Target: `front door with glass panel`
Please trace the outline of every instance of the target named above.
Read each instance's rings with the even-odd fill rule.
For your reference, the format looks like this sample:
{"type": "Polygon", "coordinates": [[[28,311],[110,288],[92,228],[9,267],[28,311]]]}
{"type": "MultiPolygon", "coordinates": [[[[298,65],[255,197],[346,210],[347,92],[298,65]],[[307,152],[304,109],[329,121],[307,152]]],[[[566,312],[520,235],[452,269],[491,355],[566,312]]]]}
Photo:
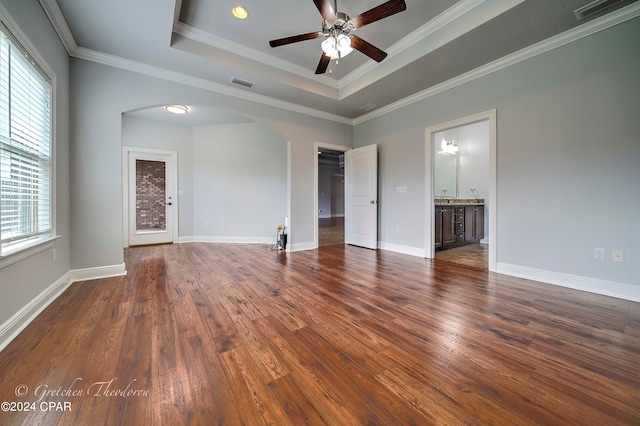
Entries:
{"type": "Polygon", "coordinates": [[[129,158],[129,245],[143,245],[169,243],[174,242],[174,221],[175,207],[174,156],[167,154],[129,151],[129,158]]]}

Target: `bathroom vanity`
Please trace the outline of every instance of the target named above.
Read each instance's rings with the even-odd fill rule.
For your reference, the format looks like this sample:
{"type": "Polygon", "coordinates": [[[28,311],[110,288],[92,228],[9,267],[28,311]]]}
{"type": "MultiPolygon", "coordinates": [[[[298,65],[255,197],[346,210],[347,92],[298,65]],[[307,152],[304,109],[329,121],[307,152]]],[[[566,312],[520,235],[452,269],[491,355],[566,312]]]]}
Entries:
{"type": "Polygon", "coordinates": [[[484,199],[466,199],[443,198],[435,200],[435,250],[442,250],[469,244],[477,243],[484,238],[484,199]]]}

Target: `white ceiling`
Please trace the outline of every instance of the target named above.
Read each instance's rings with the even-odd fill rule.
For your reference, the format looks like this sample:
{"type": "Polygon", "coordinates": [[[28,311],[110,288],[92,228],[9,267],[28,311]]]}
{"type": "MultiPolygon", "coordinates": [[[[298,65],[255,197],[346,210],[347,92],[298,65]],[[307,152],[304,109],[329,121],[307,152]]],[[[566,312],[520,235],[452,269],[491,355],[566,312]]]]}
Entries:
{"type": "MultiPolygon", "coordinates": [[[[357,35],[387,52],[388,57],[378,64],[357,50],[329,67],[334,74],[314,75],[321,53],[321,38],[273,48],[268,45],[269,40],[321,30],[322,17],[311,0],[40,0],[72,56],[85,57],[111,64],[142,64],[166,71],[190,81],[207,82],[210,89],[294,107],[350,122],[369,113],[360,107],[372,103],[383,108],[487,66],[515,53],[624,7],[628,15],[636,16],[640,13],[634,0],[625,0],[584,21],[576,21],[573,10],[591,2],[587,0],[406,0],[407,10],[356,30],[357,35]],[[229,11],[239,3],[249,10],[249,18],[243,21],[235,19],[229,11]],[[255,83],[255,87],[249,89],[229,83],[233,77],[255,83]]],[[[353,17],[384,2],[384,0],[340,0],[337,9],[353,17]]]]}

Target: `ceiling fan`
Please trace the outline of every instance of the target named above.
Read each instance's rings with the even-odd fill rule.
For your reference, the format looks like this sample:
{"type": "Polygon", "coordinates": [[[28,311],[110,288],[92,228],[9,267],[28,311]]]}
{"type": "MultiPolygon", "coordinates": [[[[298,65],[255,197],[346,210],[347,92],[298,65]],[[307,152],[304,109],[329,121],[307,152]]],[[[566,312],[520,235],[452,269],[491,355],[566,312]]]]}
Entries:
{"type": "Polygon", "coordinates": [[[375,61],[380,62],[387,56],[385,52],[350,32],[366,25],[406,10],[405,0],[390,0],[353,18],[342,12],[337,12],[337,0],[335,0],[333,8],[329,0],[313,0],[323,18],[322,31],[314,32],[292,36],[270,41],[270,47],[276,47],[302,41],[318,38],[322,36],[327,38],[322,44],[323,53],[315,73],[320,74],[325,73],[331,60],[342,58],[355,49],[365,54],[375,61]]]}

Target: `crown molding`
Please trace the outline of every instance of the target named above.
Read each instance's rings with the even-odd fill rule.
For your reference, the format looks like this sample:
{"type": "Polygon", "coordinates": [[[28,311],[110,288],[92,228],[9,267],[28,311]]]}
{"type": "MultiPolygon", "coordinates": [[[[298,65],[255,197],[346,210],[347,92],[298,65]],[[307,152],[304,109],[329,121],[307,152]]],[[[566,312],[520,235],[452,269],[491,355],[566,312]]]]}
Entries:
{"type": "MultiPolygon", "coordinates": [[[[70,56],[195,87],[246,100],[348,125],[357,125],[389,113],[515,64],[640,16],[640,2],[633,3],[599,18],[576,27],[570,30],[509,55],[449,80],[354,119],[302,106],[289,102],[237,89],[207,80],[103,53],[77,46],[72,34],[55,0],[39,0],[53,26],[70,56]]],[[[469,0],[468,7],[472,2],[488,0],[469,0]]]]}
{"type": "Polygon", "coordinates": [[[241,99],[306,115],[329,120],[344,124],[352,125],[352,119],[312,108],[266,96],[248,92],[208,80],[131,60],[81,47],[78,47],[72,56],[77,58],[113,67],[194,87],[241,99]]]}
{"type": "Polygon", "coordinates": [[[389,56],[385,61],[379,64],[375,64],[375,68],[361,75],[359,69],[354,71],[340,88],[340,100],[346,98],[351,95],[406,66],[474,29],[523,2],[525,0],[463,0],[450,8],[403,39],[388,49],[389,56]]]}
{"type": "MultiPolygon", "coordinates": [[[[410,49],[423,40],[448,25],[452,25],[456,20],[470,12],[470,11],[486,1],[484,0],[462,0],[416,30],[386,49],[388,55],[387,60],[393,58],[410,49]]],[[[379,67],[377,63],[369,61],[339,80],[340,86],[340,100],[346,97],[353,93],[345,94],[341,93],[349,87],[354,85],[360,80],[365,78],[367,74],[372,73],[377,74],[370,78],[371,82],[370,84],[399,69],[406,65],[407,61],[391,61],[391,66],[383,73],[374,71],[379,67]]],[[[423,51],[422,55],[429,53],[423,51]]],[[[443,44],[443,39],[439,45],[443,44]]]]}
{"type": "Polygon", "coordinates": [[[325,85],[336,91],[336,95],[322,94],[336,100],[342,100],[392,73],[492,18],[523,2],[525,0],[462,0],[396,43],[386,50],[388,55],[383,64],[370,60],[344,77],[338,80],[322,75],[315,75],[311,70],[219,36],[199,29],[179,21],[179,10],[177,6],[174,18],[173,33],[188,39],[251,61],[255,61],[281,71],[286,74],[271,76],[282,83],[304,90],[307,84],[286,78],[287,74],[293,74],[315,84],[325,85]],[[439,37],[430,37],[440,30],[439,37]]]}
{"type": "Polygon", "coordinates": [[[89,61],[137,73],[151,76],[183,84],[265,105],[303,114],[344,124],[352,125],[352,119],[292,103],[230,87],[217,83],[185,74],[150,65],[78,46],[58,5],[56,0],[39,0],[42,7],[68,53],[72,57],[89,61]]]}
{"type": "Polygon", "coordinates": [[[636,2],[597,19],[586,23],[499,59],[461,75],[429,88],[357,118],[353,120],[353,125],[357,125],[399,109],[492,73],[544,53],[604,30],[634,18],[640,16],[640,2],[636,2]]]}
{"type": "Polygon", "coordinates": [[[78,46],[58,5],[56,0],[39,0],[39,1],[49,20],[52,24],[65,48],[70,56],[73,56],[73,52],[78,48],[78,46]]]}
{"type": "MultiPolygon", "coordinates": [[[[324,76],[317,76],[308,69],[287,61],[248,47],[225,38],[204,31],[182,22],[178,18],[180,9],[176,6],[173,28],[174,33],[186,38],[263,64],[306,79],[310,79],[338,90],[338,96],[334,99],[341,100],[354,93],[354,90],[344,95],[343,90],[350,87],[362,79],[367,79],[366,86],[401,68],[411,61],[416,59],[416,55],[412,55],[412,59],[394,63],[383,72],[375,71],[380,69],[379,64],[372,60],[368,61],[364,64],[344,77],[338,80],[324,76]]],[[[438,30],[454,22],[488,0],[462,0],[387,49],[387,63],[392,58],[412,47],[438,30]]],[[[525,0],[510,0],[509,7],[519,3],[525,0]]],[[[425,54],[424,49],[420,49],[418,57],[425,54]]],[[[503,8],[507,1],[500,0],[503,8]]],[[[480,24],[476,22],[474,26],[480,24]]],[[[441,41],[440,45],[445,42],[441,41]]],[[[359,87],[363,87],[362,83],[359,87]]]]}
{"type": "Polygon", "coordinates": [[[276,68],[281,71],[323,84],[333,89],[338,89],[339,84],[337,80],[324,76],[316,76],[311,70],[254,49],[248,47],[238,43],[215,35],[178,21],[173,25],[173,32],[188,39],[201,43],[250,60],[259,62],[265,65],[276,68]]]}

